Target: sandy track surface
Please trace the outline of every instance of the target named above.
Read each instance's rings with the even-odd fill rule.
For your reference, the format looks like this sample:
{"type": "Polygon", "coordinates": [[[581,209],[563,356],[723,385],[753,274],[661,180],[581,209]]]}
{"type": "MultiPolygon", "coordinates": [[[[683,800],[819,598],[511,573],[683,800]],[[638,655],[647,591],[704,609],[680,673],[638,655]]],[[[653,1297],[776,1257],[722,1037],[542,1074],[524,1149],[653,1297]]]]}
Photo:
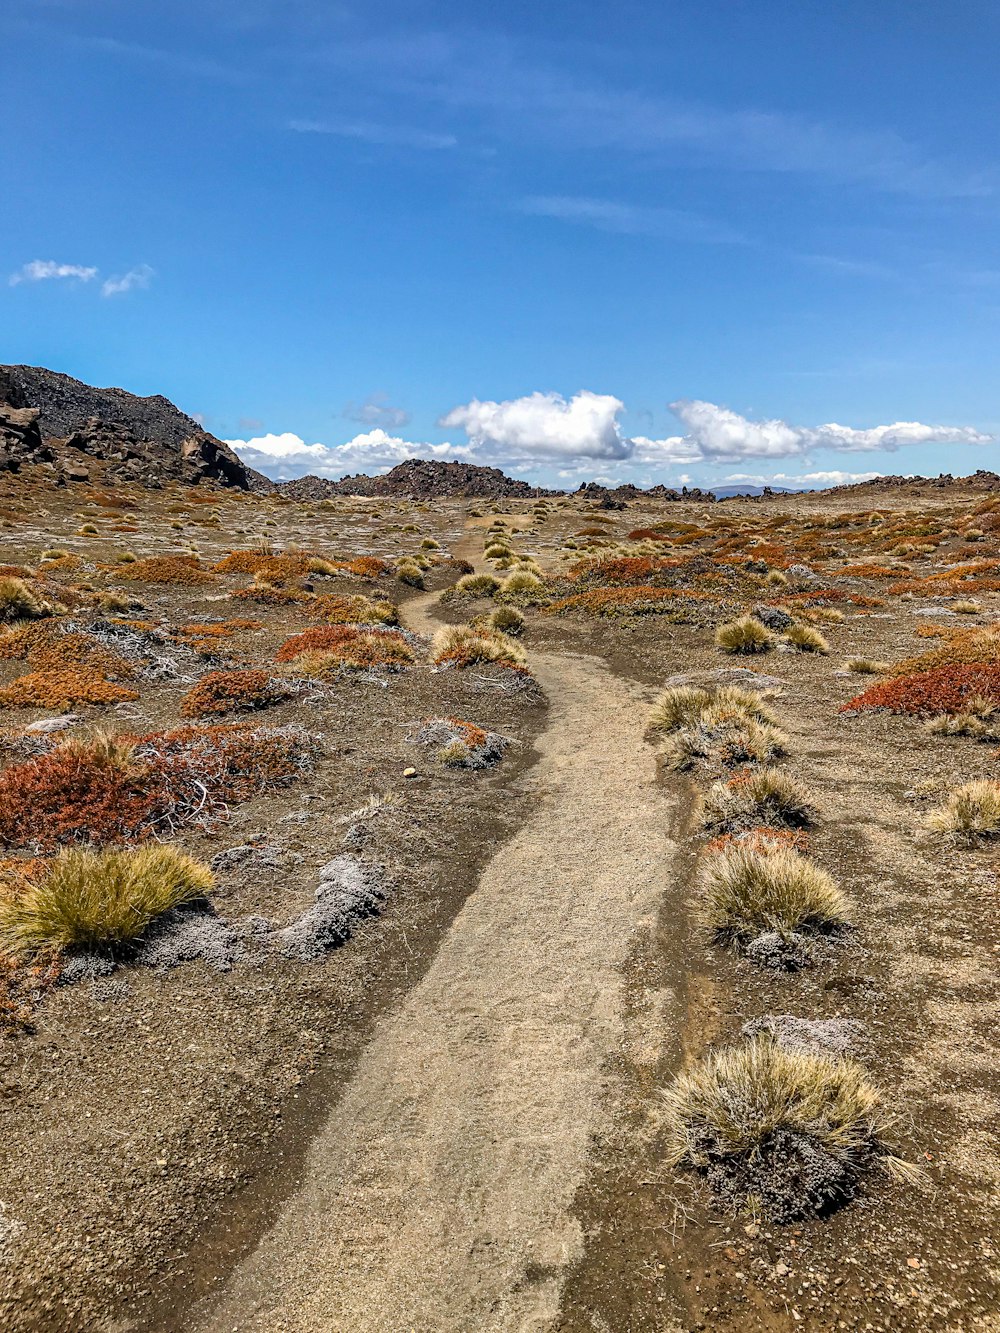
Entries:
{"type": "Polygon", "coordinates": [[[346,1093],[310,1148],[302,1182],[272,1229],[238,1269],[200,1326],[203,1330],[411,1331],[545,1329],[557,1315],[564,1274],[581,1253],[584,1238],[573,1212],[574,1195],[587,1173],[589,1147],[608,1119],[607,1059],[624,1042],[622,964],[638,931],[650,926],[671,867],[666,797],[653,782],[653,763],[641,740],[649,697],[590,658],[539,654],[531,664],[551,701],[550,724],[538,743],[537,808],[519,834],[495,855],[447,936],[424,979],[377,1031],[346,1093]]]}

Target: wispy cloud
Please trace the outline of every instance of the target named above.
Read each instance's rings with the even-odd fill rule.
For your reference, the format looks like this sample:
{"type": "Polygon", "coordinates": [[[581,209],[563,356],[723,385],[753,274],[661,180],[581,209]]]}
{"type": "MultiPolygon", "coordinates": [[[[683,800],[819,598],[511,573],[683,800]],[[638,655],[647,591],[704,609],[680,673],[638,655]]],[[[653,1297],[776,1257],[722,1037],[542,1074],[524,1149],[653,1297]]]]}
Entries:
{"type": "Polygon", "coordinates": [[[591,227],[605,232],[656,237],[673,240],[723,244],[746,244],[746,238],[733,228],[687,211],[661,207],[635,205],[619,201],[586,197],[557,195],[553,196],[530,196],[519,201],[516,206],[519,211],[527,215],[547,217],[591,227]]]}
{"type": "Polygon", "coordinates": [[[154,274],[153,268],[147,264],[143,263],[131,269],[124,274],[110,277],[103,282],[101,289],[102,296],[110,297],[127,293],[135,289],[143,289],[148,287],[154,274]]]}
{"type": "Polygon", "coordinates": [[[387,395],[380,393],[370,394],[362,403],[348,403],[343,410],[344,418],[369,426],[397,429],[409,423],[412,415],[404,409],[390,404],[387,395]]]}
{"type": "Polygon", "coordinates": [[[443,150],[455,148],[459,142],[454,135],[431,132],[405,125],[390,125],[364,121],[342,122],[336,121],[292,120],[287,127],[296,133],[327,135],[356,140],[371,144],[425,150],[443,150]]]}
{"type": "Polygon", "coordinates": [[[898,270],[879,262],[824,254],[813,254],[803,253],[794,256],[798,261],[839,276],[867,278],[889,281],[901,281],[902,277],[898,270]]]}
{"type": "Polygon", "coordinates": [[[54,261],[33,260],[27,263],[9,277],[9,285],[14,286],[21,284],[56,279],[69,279],[87,283],[97,277],[98,271],[97,267],[61,263],[54,261]]]}
{"type": "Polygon", "coordinates": [[[679,165],[726,167],[741,171],[798,174],[863,185],[882,191],[927,198],[980,198],[997,194],[1000,178],[992,166],[986,169],[934,154],[890,128],[858,128],[755,107],[732,108],[695,103],[633,87],[611,86],[598,77],[538,62],[521,42],[477,34],[475,39],[429,34],[340,43],[313,53],[313,58],[355,75],[377,70],[381,79],[391,77],[394,94],[482,114],[496,133],[565,151],[605,149],[641,153],[669,150],[679,165]]]}

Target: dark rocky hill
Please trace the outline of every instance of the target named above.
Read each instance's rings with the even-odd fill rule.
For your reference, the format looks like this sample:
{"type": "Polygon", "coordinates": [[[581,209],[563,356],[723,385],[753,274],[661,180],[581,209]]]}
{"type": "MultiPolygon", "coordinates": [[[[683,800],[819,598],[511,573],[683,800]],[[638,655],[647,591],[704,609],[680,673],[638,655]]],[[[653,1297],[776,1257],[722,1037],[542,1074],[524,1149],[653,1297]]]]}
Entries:
{"type": "Polygon", "coordinates": [[[374,497],[391,496],[426,499],[456,496],[487,499],[528,498],[558,494],[506,476],[501,470],[457,461],[447,462],[413,458],[400,463],[384,475],[374,476],[358,474],[335,481],[309,476],[280,484],[281,493],[300,500],[316,500],[337,495],[374,497]]]}
{"type": "Polygon", "coordinates": [[[9,471],[34,462],[48,466],[60,481],[136,482],[155,487],[172,480],[192,485],[208,481],[242,489],[273,490],[273,483],[247,467],[225,443],[220,441],[161,395],[141,397],[119,388],[95,388],[68,376],[39,367],[4,365],[0,367],[0,467],[9,471]]]}

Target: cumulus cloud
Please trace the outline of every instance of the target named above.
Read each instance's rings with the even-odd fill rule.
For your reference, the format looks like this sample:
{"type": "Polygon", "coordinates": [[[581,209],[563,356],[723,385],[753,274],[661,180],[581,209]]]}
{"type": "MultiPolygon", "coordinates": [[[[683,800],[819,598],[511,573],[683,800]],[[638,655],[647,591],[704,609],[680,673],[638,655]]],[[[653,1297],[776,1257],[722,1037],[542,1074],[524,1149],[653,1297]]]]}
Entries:
{"type": "Polygon", "coordinates": [[[623,401],[611,395],[599,394],[583,390],[567,401],[558,393],[535,392],[526,396],[501,402],[473,399],[467,404],[455,407],[438,422],[446,429],[458,428],[465,431],[473,445],[517,457],[625,459],[632,453],[631,442],[623,437],[617,418],[624,409],[623,401]]]}
{"type": "Polygon", "coordinates": [[[455,447],[449,444],[414,443],[389,434],[380,427],[356,436],[345,444],[331,447],[321,443],[307,444],[303,438],[290,432],[226,441],[248,465],[277,480],[284,480],[310,473],[331,479],[338,479],[352,472],[381,474],[409,458],[450,459],[470,459],[472,451],[467,447],[455,447]]]}
{"type": "Polygon", "coordinates": [[[107,297],[124,294],[134,289],[142,289],[148,287],[154,272],[153,268],[147,264],[143,263],[134,267],[124,274],[110,277],[102,283],[101,292],[102,296],[107,297]]]}
{"type": "Polygon", "coordinates": [[[680,400],[670,404],[671,409],[689,430],[686,439],[697,449],[699,459],[724,462],[750,458],[780,458],[801,456],[814,449],[826,449],[838,452],[894,452],[906,445],[929,443],[944,444],[977,444],[989,442],[991,437],[968,427],[929,425],[917,422],[901,422],[864,429],[856,429],[831,423],[812,428],[794,426],[779,418],[754,422],[731,410],[703,400],[680,400]]]}
{"type": "Polygon", "coordinates": [[[96,278],[99,270],[95,267],[61,263],[54,261],[35,260],[26,263],[9,277],[9,285],[14,286],[24,283],[55,279],[74,279],[86,283],[96,278]]]}
{"type": "MultiPolygon", "coordinates": [[[[447,412],[438,425],[466,433],[467,445],[410,442],[378,425],[341,445],[310,444],[294,433],[258,435],[228,442],[252,466],[280,480],[310,472],[335,479],[354,471],[380,473],[411,457],[431,459],[455,458],[504,467],[516,475],[549,469],[563,481],[592,479],[597,471],[614,480],[632,480],[643,486],[660,481],[690,485],[692,464],[771,463],[785,459],[799,459],[802,472],[758,474],[739,472],[725,481],[813,488],[870,479],[882,473],[816,469],[809,455],[815,450],[844,454],[898,451],[905,446],[924,444],[978,445],[993,438],[970,427],[901,422],[858,429],[833,423],[812,427],[796,426],[778,417],[757,421],[705,400],[679,400],[671,405],[685,432],[661,437],[629,436],[622,427],[623,401],[612,395],[582,390],[568,399],[555,392],[539,392],[503,401],[474,399],[447,412]]],[[[379,413],[391,425],[400,411],[376,396],[348,413],[366,424],[379,413]]]]}

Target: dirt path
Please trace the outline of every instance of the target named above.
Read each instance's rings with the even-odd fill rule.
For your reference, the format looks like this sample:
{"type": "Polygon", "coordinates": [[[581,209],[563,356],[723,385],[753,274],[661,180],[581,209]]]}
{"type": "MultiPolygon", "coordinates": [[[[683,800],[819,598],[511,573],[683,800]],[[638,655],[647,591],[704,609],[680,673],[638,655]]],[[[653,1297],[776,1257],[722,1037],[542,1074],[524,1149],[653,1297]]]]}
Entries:
{"type": "MultiPolygon", "coordinates": [[[[379,1028],[341,1102],[312,1145],[300,1188],[254,1253],[236,1270],[214,1309],[200,1322],[202,1330],[429,1331],[543,1329],[556,1317],[565,1273],[581,1252],[583,1237],[573,1211],[574,1195],[586,1175],[589,1145],[609,1120],[606,1063],[624,1042],[622,965],[638,932],[650,928],[670,870],[667,799],[653,783],[653,764],[641,741],[649,695],[589,658],[533,654],[531,664],[551,701],[550,725],[539,742],[537,808],[519,834],[494,857],[445,939],[424,980],[379,1028]]],[[[408,619],[425,629],[430,598],[408,603],[408,619]]]]}

